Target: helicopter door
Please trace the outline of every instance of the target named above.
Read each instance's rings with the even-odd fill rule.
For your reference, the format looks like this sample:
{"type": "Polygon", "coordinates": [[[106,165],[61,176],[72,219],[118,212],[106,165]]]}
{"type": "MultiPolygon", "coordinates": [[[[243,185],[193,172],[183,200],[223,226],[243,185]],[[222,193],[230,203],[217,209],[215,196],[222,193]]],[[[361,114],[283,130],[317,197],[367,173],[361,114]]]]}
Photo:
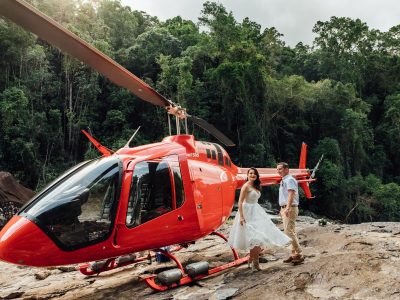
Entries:
{"type": "Polygon", "coordinates": [[[181,206],[184,201],[183,185],[177,156],[168,156],[168,157],[139,162],[135,166],[133,174],[126,218],[126,225],[129,227],[135,227],[152,220],[173,210],[181,206]]]}

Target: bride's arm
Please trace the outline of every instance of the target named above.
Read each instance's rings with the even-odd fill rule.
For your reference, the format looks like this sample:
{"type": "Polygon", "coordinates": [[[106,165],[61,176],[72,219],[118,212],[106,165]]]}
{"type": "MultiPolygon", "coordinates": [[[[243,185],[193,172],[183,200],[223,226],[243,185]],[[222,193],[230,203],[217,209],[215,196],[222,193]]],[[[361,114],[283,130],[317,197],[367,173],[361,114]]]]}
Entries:
{"type": "Polygon", "coordinates": [[[243,204],[248,187],[248,185],[246,184],[244,184],[241,189],[239,198],[238,207],[240,218],[240,224],[242,225],[247,221],[244,219],[243,210],[243,204]]]}

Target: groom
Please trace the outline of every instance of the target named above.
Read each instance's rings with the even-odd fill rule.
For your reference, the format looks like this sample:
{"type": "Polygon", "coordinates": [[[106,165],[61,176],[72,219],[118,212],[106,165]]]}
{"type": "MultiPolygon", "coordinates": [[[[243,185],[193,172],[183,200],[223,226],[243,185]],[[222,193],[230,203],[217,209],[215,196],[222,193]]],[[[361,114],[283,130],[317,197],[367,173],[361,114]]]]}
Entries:
{"type": "Polygon", "coordinates": [[[285,263],[301,264],[304,260],[304,256],[302,254],[295,228],[295,224],[299,211],[298,209],[299,201],[298,184],[296,180],[293,176],[289,174],[289,168],[288,164],[284,162],[277,163],[277,172],[282,178],[280,185],[279,192],[279,204],[281,208],[280,213],[283,221],[284,229],[285,234],[292,239],[292,244],[291,256],[283,261],[285,263]]]}

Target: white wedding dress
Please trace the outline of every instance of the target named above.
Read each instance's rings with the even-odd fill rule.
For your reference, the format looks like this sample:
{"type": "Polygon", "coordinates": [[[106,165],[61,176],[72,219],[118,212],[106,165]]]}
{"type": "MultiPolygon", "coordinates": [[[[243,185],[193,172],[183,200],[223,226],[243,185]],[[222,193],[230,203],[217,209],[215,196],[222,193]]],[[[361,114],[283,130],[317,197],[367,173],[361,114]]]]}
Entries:
{"type": "Polygon", "coordinates": [[[246,222],[242,226],[240,223],[240,215],[239,210],[236,215],[229,235],[228,242],[233,248],[243,250],[251,249],[256,246],[264,247],[283,246],[289,243],[291,239],[277,228],[265,211],[257,202],[261,195],[261,192],[253,188],[249,187],[249,190],[242,207],[243,209],[243,215],[246,222]]]}

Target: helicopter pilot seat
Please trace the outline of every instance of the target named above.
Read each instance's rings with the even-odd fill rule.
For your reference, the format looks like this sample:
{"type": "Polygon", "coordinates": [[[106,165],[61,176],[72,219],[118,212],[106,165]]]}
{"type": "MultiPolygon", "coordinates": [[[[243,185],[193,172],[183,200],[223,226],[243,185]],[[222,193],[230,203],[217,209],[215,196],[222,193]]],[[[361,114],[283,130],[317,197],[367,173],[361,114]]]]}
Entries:
{"type": "Polygon", "coordinates": [[[158,162],[156,161],[143,161],[136,165],[132,181],[132,185],[129,198],[127,211],[126,222],[129,227],[134,227],[149,221],[171,211],[173,207],[172,181],[173,174],[169,163],[165,161],[158,162]]]}
{"type": "Polygon", "coordinates": [[[169,168],[162,163],[157,167],[157,171],[153,174],[152,179],[150,183],[147,198],[143,206],[144,211],[142,211],[141,218],[142,223],[149,221],[172,210],[171,182],[169,172],[169,168]]]}

